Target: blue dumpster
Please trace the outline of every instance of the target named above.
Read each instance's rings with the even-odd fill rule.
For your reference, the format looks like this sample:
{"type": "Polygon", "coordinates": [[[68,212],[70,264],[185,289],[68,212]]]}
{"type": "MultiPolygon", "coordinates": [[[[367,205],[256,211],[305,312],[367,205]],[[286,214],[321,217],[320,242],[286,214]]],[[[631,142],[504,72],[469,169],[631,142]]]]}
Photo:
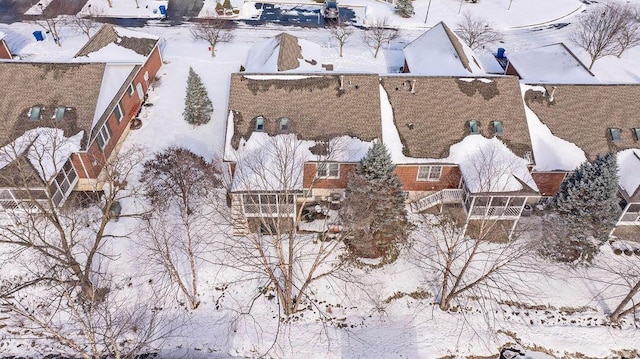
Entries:
{"type": "Polygon", "coordinates": [[[33,35],[37,41],[42,41],[44,40],[44,36],[42,32],[43,31],[35,31],[34,30],[33,35]]]}
{"type": "Polygon", "coordinates": [[[499,58],[505,58],[505,49],[503,48],[498,48],[497,51],[496,57],[499,58]]]}
{"type": "Polygon", "coordinates": [[[166,15],[166,6],[164,5],[160,5],[159,8],[160,14],[167,16],[166,15]]]}

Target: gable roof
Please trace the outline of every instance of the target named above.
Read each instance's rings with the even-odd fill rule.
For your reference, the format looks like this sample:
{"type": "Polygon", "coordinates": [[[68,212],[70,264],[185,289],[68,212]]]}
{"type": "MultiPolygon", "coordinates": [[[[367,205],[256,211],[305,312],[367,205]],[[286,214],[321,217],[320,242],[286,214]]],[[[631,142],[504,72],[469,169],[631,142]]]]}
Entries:
{"type": "Polygon", "coordinates": [[[500,120],[505,131],[499,137],[511,151],[523,158],[531,149],[531,142],[521,97],[518,78],[511,76],[476,78],[391,76],[382,76],[382,84],[393,109],[394,121],[402,142],[404,155],[408,157],[439,159],[448,157],[451,146],[462,141],[469,133],[469,120],[476,120],[479,125],[480,134],[489,137],[494,136],[492,121],[500,120]]]}
{"type": "Polygon", "coordinates": [[[283,33],[257,44],[251,48],[248,54],[245,68],[247,72],[278,72],[294,70],[303,71],[323,71],[319,59],[322,53],[322,49],[319,45],[283,32],[283,33]]]}
{"type": "Polygon", "coordinates": [[[572,143],[584,151],[587,159],[592,160],[598,155],[603,155],[609,152],[618,152],[625,149],[638,148],[640,144],[632,132],[632,128],[640,128],[640,118],[638,114],[638,100],[640,96],[640,84],[612,85],[583,85],[549,84],[524,91],[524,102],[550,130],[553,135],[572,143]],[[619,141],[613,142],[608,128],[617,128],[621,130],[621,137],[619,141]]]}
{"type": "Polygon", "coordinates": [[[0,86],[3,90],[0,94],[0,146],[4,146],[29,130],[40,127],[56,127],[64,130],[64,136],[69,137],[84,129],[86,134],[91,130],[96,104],[101,88],[101,81],[107,65],[98,63],[38,63],[16,62],[0,62],[0,86]],[[44,106],[40,121],[30,121],[28,117],[31,107],[36,106],[44,106]],[[56,122],[51,119],[57,106],[63,106],[68,109],[64,120],[56,122]]]}
{"type": "Polygon", "coordinates": [[[575,56],[571,50],[562,43],[554,44],[532,49],[521,51],[508,56],[508,61],[516,70],[524,82],[531,83],[571,83],[575,84],[580,83],[597,83],[598,81],[592,72],[588,70],[580,60],[575,56]]]}
{"type": "MultiPolygon", "coordinates": [[[[76,58],[83,57],[87,57],[91,54],[99,51],[108,46],[116,46],[122,49],[129,50],[136,54],[145,58],[149,56],[159,41],[159,37],[152,35],[119,27],[109,24],[105,24],[97,33],[93,35],[89,41],[82,47],[74,57],[76,58]]],[[[106,60],[98,58],[97,61],[104,61],[106,60]]],[[[119,61],[129,61],[129,59],[123,59],[119,61]]],[[[138,59],[132,56],[132,59],[136,60],[138,59]]],[[[106,61],[111,61],[111,59],[107,59],[106,61]]]]}
{"type": "Polygon", "coordinates": [[[484,75],[485,71],[482,67],[482,63],[474,53],[444,22],[440,22],[414,40],[403,49],[405,60],[411,73],[438,76],[459,76],[484,75]]]}
{"type": "Polygon", "coordinates": [[[238,149],[241,139],[247,140],[255,130],[257,116],[264,116],[264,132],[273,135],[281,133],[279,125],[282,116],[290,120],[288,132],[295,133],[299,140],[326,141],[334,137],[347,135],[368,142],[382,136],[379,94],[379,83],[377,74],[287,75],[282,74],[260,75],[244,74],[232,74],[230,82],[228,113],[232,113],[233,130],[226,140],[234,149],[238,149]]]}

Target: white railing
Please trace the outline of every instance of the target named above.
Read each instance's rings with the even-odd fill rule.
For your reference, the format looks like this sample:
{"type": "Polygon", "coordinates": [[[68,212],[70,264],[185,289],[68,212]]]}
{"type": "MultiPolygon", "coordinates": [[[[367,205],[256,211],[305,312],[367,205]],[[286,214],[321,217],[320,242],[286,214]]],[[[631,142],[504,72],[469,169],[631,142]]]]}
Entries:
{"type": "Polygon", "coordinates": [[[244,203],[244,213],[246,217],[295,217],[295,204],[266,204],[244,203]]]}
{"type": "Polygon", "coordinates": [[[516,218],[520,216],[522,206],[495,207],[479,206],[474,206],[471,210],[470,218],[494,218],[498,217],[502,218],[507,217],[512,217],[516,218]]]}
{"type": "Polygon", "coordinates": [[[640,213],[636,212],[626,212],[621,216],[620,221],[621,222],[628,222],[635,223],[633,222],[640,223],[640,213]]]}
{"type": "Polygon", "coordinates": [[[417,213],[440,204],[462,203],[464,194],[464,191],[461,189],[444,189],[428,196],[422,198],[415,202],[411,204],[412,212],[417,213]]]}

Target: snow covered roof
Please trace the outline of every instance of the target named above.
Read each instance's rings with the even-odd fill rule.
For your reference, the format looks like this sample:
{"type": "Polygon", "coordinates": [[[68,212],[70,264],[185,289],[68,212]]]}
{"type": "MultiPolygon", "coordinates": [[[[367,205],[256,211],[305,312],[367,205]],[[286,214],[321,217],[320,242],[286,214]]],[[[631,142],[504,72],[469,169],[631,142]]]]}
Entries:
{"type": "Polygon", "coordinates": [[[638,148],[621,151],[617,153],[619,184],[620,188],[626,193],[627,197],[635,201],[640,202],[640,144],[638,148]]]}
{"type": "Polygon", "coordinates": [[[151,53],[159,41],[159,37],[152,35],[119,27],[109,24],[105,24],[78,52],[74,57],[85,60],[103,62],[129,62],[142,63],[151,53]]]}
{"type": "Polygon", "coordinates": [[[449,157],[451,145],[461,141],[470,133],[468,121],[473,120],[477,122],[479,133],[487,137],[494,137],[494,121],[501,121],[503,133],[498,136],[517,156],[524,157],[532,148],[522,102],[518,78],[510,76],[475,78],[391,76],[383,76],[381,82],[386,93],[381,95],[387,97],[393,110],[393,118],[402,142],[402,152],[405,157],[440,159],[449,157]]]}
{"type": "Polygon", "coordinates": [[[6,35],[4,32],[0,31],[0,40],[2,40],[6,35]]]}
{"type": "Polygon", "coordinates": [[[297,72],[324,71],[321,65],[321,59],[323,55],[323,50],[321,46],[310,41],[304,40],[284,32],[276,36],[268,39],[257,44],[251,48],[248,54],[245,67],[247,72],[277,72],[294,70],[297,72]]]}
{"type": "Polygon", "coordinates": [[[542,86],[522,86],[525,105],[532,111],[526,111],[533,139],[536,169],[545,170],[572,170],[583,161],[587,159],[592,160],[598,155],[639,147],[639,143],[633,129],[640,128],[640,118],[638,114],[638,100],[640,96],[640,84],[616,85],[577,85],[549,84],[542,86]],[[619,134],[619,139],[614,140],[610,128],[619,134]]]}
{"type": "MultiPolygon", "coordinates": [[[[248,140],[256,131],[256,120],[260,115],[263,119],[263,131],[272,136],[294,132],[300,140],[325,141],[335,137],[348,136],[367,142],[382,137],[380,116],[379,85],[378,74],[335,74],[318,76],[317,74],[299,75],[272,74],[268,75],[254,75],[243,73],[231,75],[228,108],[234,128],[227,135],[226,140],[230,148],[237,150],[241,145],[242,140],[248,140]],[[288,118],[286,129],[281,128],[281,118],[288,118]]],[[[228,157],[225,149],[225,160],[235,160],[228,157]]]]}
{"type": "Polygon", "coordinates": [[[70,137],[83,130],[88,134],[92,126],[96,105],[101,89],[101,82],[107,65],[98,63],[39,63],[17,62],[0,62],[0,131],[0,147],[8,144],[29,130],[41,127],[53,127],[63,130],[65,137],[70,137]],[[65,107],[64,117],[61,121],[57,121],[53,118],[57,107],[65,107]],[[31,120],[29,115],[33,106],[40,106],[39,120],[31,120]]]}
{"type": "Polygon", "coordinates": [[[439,76],[461,76],[482,75],[486,74],[481,62],[470,48],[444,23],[440,22],[417,38],[403,49],[405,59],[409,72],[419,74],[439,76]]]}
{"type": "Polygon", "coordinates": [[[132,81],[138,70],[141,65],[120,64],[108,63],[105,67],[102,78],[99,95],[96,102],[96,108],[94,114],[91,128],[95,127],[96,124],[102,120],[106,120],[111,112],[107,110],[116,106],[116,103],[119,99],[118,93],[123,91],[132,81]]]}
{"type": "Polygon", "coordinates": [[[0,169],[3,173],[0,185],[10,186],[16,183],[4,183],[13,178],[19,181],[25,181],[30,184],[38,183],[31,175],[31,171],[35,172],[44,183],[49,183],[57,174],[71,155],[79,150],[83,134],[83,130],[68,138],[64,134],[64,130],[53,128],[41,127],[27,131],[10,143],[0,147],[0,169]],[[27,167],[15,164],[26,159],[31,166],[27,167]]]}
{"type": "Polygon", "coordinates": [[[521,51],[508,56],[508,64],[515,69],[523,81],[527,83],[568,83],[575,84],[596,83],[600,82],[595,77],[569,49],[562,42],[533,49],[521,51]]]}

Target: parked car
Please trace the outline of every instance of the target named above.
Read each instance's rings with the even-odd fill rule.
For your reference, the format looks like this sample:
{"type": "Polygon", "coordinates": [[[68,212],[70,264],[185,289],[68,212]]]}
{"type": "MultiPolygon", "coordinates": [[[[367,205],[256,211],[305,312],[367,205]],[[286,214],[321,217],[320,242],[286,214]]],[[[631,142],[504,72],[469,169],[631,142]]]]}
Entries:
{"type": "Polygon", "coordinates": [[[336,20],[337,20],[339,16],[339,12],[338,3],[335,1],[325,1],[324,6],[324,15],[325,19],[336,20]]]}

